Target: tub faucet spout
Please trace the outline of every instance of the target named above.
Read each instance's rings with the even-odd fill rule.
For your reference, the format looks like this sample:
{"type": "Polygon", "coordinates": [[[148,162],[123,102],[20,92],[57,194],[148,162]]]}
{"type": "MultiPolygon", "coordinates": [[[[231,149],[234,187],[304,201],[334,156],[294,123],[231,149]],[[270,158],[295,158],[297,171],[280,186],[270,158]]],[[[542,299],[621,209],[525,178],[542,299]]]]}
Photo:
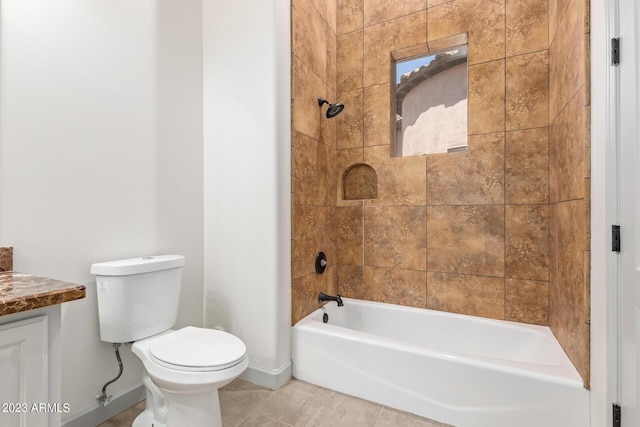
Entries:
{"type": "Polygon", "coordinates": [[[340,308],[344,305],[340,295],[332,296],[326,294],[322,292],[320,292],[318,296],[318,300],[319,302],[328,301],[335,301],[340,308]]]}

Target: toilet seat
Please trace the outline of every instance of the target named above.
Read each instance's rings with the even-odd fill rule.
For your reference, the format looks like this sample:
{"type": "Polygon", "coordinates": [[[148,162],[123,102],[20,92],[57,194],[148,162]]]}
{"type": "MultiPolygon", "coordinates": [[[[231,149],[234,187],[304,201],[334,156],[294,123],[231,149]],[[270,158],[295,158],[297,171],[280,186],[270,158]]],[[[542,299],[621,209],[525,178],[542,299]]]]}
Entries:
{"type": "Polygon", "coordinates": [[[188,326],[179,330],[168,333],[154,339],[149,346],[151,358],[155,363],[170,369],[199,372],[206,371],[217,371],[227,369],[240,363],[246,356],[246,347],[240,339],[229,333],[217,330],[188,326]]]}

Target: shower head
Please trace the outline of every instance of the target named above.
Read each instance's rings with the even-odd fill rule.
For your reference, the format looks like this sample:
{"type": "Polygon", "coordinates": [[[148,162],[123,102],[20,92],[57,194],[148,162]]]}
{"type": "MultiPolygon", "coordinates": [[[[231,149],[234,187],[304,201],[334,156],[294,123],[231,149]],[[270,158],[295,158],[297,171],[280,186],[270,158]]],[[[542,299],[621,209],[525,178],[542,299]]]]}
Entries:
{"type": "Polygon", "coordinates": [[[328,118],[332,118],[336,116],[341,113],[345,106],[343,104],[339,103],[332,103],[320,97],[318,99],[318,105],[321,106],[326,103],[329,104],[328,111],[327,109],[326,116],[328,118]]]}

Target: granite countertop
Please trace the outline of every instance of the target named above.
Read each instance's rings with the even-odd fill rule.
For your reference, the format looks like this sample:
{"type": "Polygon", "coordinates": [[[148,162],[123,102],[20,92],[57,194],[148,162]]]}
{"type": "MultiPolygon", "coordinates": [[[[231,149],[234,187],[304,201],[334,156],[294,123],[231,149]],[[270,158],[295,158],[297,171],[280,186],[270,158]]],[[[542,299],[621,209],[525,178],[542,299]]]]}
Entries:
{"type": "Polygon", "coordinates": [[[0,273],[0,316],[49,306],[75,300],[84,298],[86,293],[85,286],[38,276],[10,271],[4,271],[0,273]]]}

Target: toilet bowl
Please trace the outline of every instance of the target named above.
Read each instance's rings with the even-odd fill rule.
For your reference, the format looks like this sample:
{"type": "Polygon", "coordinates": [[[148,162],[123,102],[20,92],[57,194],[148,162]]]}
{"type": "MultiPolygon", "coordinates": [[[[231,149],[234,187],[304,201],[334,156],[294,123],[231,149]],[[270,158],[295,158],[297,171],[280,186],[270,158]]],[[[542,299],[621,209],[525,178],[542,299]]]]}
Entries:
{"type": "Polygon", "coordinates": [[[222,427],[218,390],[239,376],[247,367],[249,362],[244,343],[238,338],[224,331],[189,326],[173,331],[177,316],[184,256],[178,255],[161,255],[98,263],[91,265],[91,273],[96,276],[100,337],[103,341],[113,343],[129,343],[131,350],[142,362],[145,369],[142,379],[146,389],[146,410],[135,419],[133,427],[222,427]]]}
{"type": "Polygon", "coordinates": [[[248,366],[246,348],[240,339],[223,331],[200,328],[190,326],[176,331],[168,331],[133,343],[130,350],[139,357],[145,368],[148,378],[145,382],[147,387],[146,410],[136,418],[133,427],[152,426],[157,427],[192,426],[213,426],[217,427],[222,425],[219,403],[218,389],[237,378],[248,366]]]}

